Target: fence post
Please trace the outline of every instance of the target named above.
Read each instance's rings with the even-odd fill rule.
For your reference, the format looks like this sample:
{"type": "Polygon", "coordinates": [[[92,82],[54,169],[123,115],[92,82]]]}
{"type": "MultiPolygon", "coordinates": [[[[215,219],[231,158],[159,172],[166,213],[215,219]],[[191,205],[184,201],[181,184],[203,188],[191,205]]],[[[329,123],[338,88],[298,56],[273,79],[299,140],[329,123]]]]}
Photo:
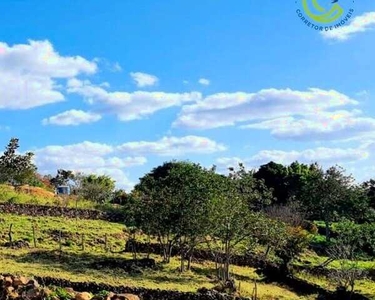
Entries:
{"type": "Polygon", "coordinates": [[[59,234],[59,249],[60,255],[61,257],[62,249],[62,233],[60,229],[59,234]]]}
{"type": "Polygon", "coordinates": [[[35,231],[35,224],[33,221],[32,226],[32,230],[33,238],[34,248],[37,248],[36,240],[35,231]]]}
{"type": "Polygon", "coordinates": [[[108,237],[106,233],[105,236],[105,252],[108,252],[108,237]]]}
{"type": "Polygon", "coordinates": [[[14,246],[13,245],[12,230],[13,224],[10,224],[8,236],[9,236],[9,239],[10,247],[14,246]]]}

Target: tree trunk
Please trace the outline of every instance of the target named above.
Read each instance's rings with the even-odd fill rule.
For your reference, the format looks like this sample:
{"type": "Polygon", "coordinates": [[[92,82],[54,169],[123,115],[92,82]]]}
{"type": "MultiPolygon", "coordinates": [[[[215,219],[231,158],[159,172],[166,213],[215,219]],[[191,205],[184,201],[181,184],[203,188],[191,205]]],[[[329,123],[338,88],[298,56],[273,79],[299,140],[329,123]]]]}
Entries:
{"type": "Polygon", "coordinates": [[[230,259],[229,254],[230,256],[229,249],[229,241],[226,241],[225,246],[225,252],[224,265],[224,269],[223,280],[224,284],[230,279],[229,270],[230,259]]]}
{"type": "Polygon", "coordinates": [[[191,265],[193,252],[191,251],[188,256],[188,263],[187,268],[190,272],[191,268],[191,265]]]}
{"type": "Polygon", "coordinates": [[[12,230],[13,224],[10,224],[8,236],[9,236],[9,242],[11,248],[13,245],[12,230]]]}
{"type": "Polygon", "coordinates": [[[270,251],[271,248],[268,244],[266,251],[264,255],[264,259],[266,260],[270,251]]]}
{"type": "Polygon", "coordinates": [[[184,267],[184,254],[185,253],[181,252],[180,263],[180,273],[183,273],[185,268],[184,267]]]}

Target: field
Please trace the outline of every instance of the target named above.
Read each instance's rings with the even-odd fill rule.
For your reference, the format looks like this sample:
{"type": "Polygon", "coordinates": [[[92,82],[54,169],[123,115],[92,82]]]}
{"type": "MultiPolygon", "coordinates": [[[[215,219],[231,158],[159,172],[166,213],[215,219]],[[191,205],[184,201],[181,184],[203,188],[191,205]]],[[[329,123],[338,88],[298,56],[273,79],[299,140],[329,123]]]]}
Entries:
{"type": "Polygon", "coordinates": [[[40,188],[36,187],[31,187],[25,186],[21,187],[20,191],[15,191],[13,187],[6,185],[0,184],[0,203],[30,204],[38,205],[57,206],[61,206],[74,208],[87,209],[93,209],[98,208],[98,206],[89,201],[81,200],[77,201],[74,197],[67,198],[61,197],[56,196],[53,192],[40,188]]]}
{"type": "MultiPolygon", "coordinates": [[[[173,257],[169,264],[163,263],[159,255],[152,254],[151,258],[155,259],[158,268],[151,270],[147,269],[140,272],[126,272],[122,269],[117,267],[95,267],[96,262],[110,259],[123,260],[132,258],[132,254],[124,252],[125,244],[130,235],[125,225],[101,220],[85,220],[57,217],[32,217],[0,213],[0,272],[31,276],[53,277],[80,282],[92,282],[154,289],[175,290],[186,292],[194,292],[203,287],[212,288],[216,285],[214,263],[209,261],[193,262],[192,270],[181,274],[179,270],[180,262],[178,257],[173,257]],[[15,250],[8,247],[10,230],[13,243],[19,243],[15,250]]],[[[256,269],[248,267],[231,266],[231,271],[240,289],[241,296],[248,297],[252,295],[256,282],[259,299],[316,299],[317,295],[311,294],[304,294],[280,283],[270,282],[256,273],[256,269]]],[[[5,202],[49,205],[63,205],[54,195],[39,193],[38,189],[26,192],[16,192],[5,186],[0,186],[0,202],[5,202]]],[[[306,251],[294,264],[298,266],[318,266],[328,258],[320,256],[311,251],[306,251]]],[[[325,277],[314,276],[307,272],[300,271],[295,273],[296,277],[320,286],[333,292],[334,288],[325,277]]],[[[375,299],[375,283],[370,280],[359,280],[355,291],[371,299],[375,299]]],[[[362,261],[358,263],[362,269],[369,270],[375,269],[375,261],[362,261]]],[[[89,205],[82,201],[80,208],[93,208],[93,204],[89,205]]],[[[137,241],[146,242],[146,237],[142,235],[137,235],[137,241]]],[[[327,267],[334,268],[339,267],[339,262],[335,261],[327,267]]],[[[67,206],[74,207],[74,201],[70,201],[67,206]]],[[[138,258],[145,257],[145,254],[138,254],[138,258]]]]}
{"type": "MultiPolygon", "coordinates": [[[[4,247],[0,247],[0,269],[13,274],[21,274],[29,276],[49,276],[76,281],[88,281],[99,282],[114,285],[121,285],[160,289],[186,291],[193,292],[202,287],[212,288],[216,283],[213,278],[214,266],[212,262],[194,263],[192,270],[183,274],[179,273],[178,268],[180,263],[178,258],[172,258],[171,264],[163,264],[160,256],[152,255],[158,265],[158,270],[148,270],[140,274],[127,273],[117,268],[103,268],[99,270],[92,267],[93,262],[109,258],[126,259],[131,259],[131,253],[118,253],[123,249],[127,234],[123,225],[101,221],[66,219],[46,217],[30,218],[32,217],[0,214],[0,244],[4,245],[8,240],[9,227],[12,223],[13,241],[25,240],[30,244],[30,248],[11,249],[4,247]],[[60,230],[64,233],[62,241],[62,254],[60,257],[58,234],[60,230]],[[33,245],[33,223],[37,229],[36,231],[37,249],[33,245]],[[85,251],[82,250],[80,237],[83,233],[85,237],[85,251]],[[105,241],[107,235],[107,245],[112,251],[106,251],[105,241]]],[[[241,288],[241,296],[251,296],[256,280],[260,299],[315,299],[307,297],[301,297],[287,288],[274,284],[264,283],[261,277],[256,274],[254,268],[233,266],[232,271],[241,288]]]]}

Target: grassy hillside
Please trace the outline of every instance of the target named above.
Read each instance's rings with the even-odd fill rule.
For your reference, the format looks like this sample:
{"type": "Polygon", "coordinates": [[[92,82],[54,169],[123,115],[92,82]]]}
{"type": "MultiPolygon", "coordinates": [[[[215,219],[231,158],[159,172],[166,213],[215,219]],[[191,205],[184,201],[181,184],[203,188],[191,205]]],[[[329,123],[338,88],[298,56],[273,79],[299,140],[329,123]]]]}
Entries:
{"type": "MultiPolygon", "coordinates": [[[[192,271],[182,274],[178,272],[179,262],[178,258],[172,258],[171,264],[163,264],[160,257],[156,255],[152,256],[158,264],[158,270],[146,271],[142,274],[130,274],[118,268],[95,268],[91,265],[96,261],[108,258],[119,258],[123,259],[132,258],[130,253],[121,253],[128,237],[127,231],[124,225],[105,221],[72,219],[56,217],[34,217],[13,215],[0,213],[0,271],[29,276],[35,275],[42,276],[49,276],[76,281],[89,281],[106,283],[110,284],[184,291],[195,291],[199,288],[204,287],[212,288],[216,283],[214,277],[214,266],[213,262],[194,263],[192,271]],[[11,249],[5,246],[9,239],[9,231],[12,224],[11,230],[13,242],[25,241],[29,244],[30,248],[11,249]],[[58,255],[61,246],[62,256],[58,255]]],[[[260,299],[315,299],[316,295],[299,295],[286,287],[273,283],[267,283],[257,275],[254,268],[233,266],[232,271],[241,288],[241,295],[250,296],[253,292],[255,280],[257,282],[260,299]]],[[[68,201],[57,197],[52,193],[39,188],[24,188],[18,193],[8,186],[0,185],[0,202],[51,205],[85,208],[95,208],[94,204],[83,201],[75,202],[73,197],[68,201]]],[[[375,283],[370,280],[360,280],[356,286],[356,291],[370,298],[375,300],[375,283]]],[[[306,252],[296,265],[318,266],[328,258],[317,255],[313,252],[306,252]]],[[[296,276],[303,279],[321,286],[328,290],[334,290],[325,277],[313,276],[305,272],[296,273],[296,276]]],[[[375,261],[360,261],[359,265],[361,269],[370,270],[375,269],[375,261]]],[[[339,268],[339,262],[335,261],[328,268],[339,268]]],[[[136,238],[141,241],[145,241],[147,237],[140,235],[136,238]]]]}
{"type": "Polygon", "coordinates": [[[8,185],[0,184],[0,203],[32,204],[38,205],[59,206],[69,207],[74,208],[89,209],[93,209],[98,208],[95,204],[90,201],[79,199],[73,196],[68,197],[56,196],[53,192],[46,190],[42,188],[36,187],[23,186],[17,191],[14,190],[14,188],[8,185]]]}
{"type": "MultiPolygon", "coordinates": [[[[14,249],[0,246],[0,267],[2,271],[16,274],[50,276],[77,281],[90,281],[107,283],[111,284],[185,291],[195,291],[201,287],[213,287],[216,283],[214,279],[214,266],[213,262],[194,263],[192,271],[182,274],[178,272],[179,263],[178,258],[173,258],[170,264],[161,264],[161,257],[155,255],[151,256],[158,262],[158,270],[146,271],[142,274],[129,274],[120,269],[106,268],[97,269],[91,266],[96,261],[107,258],[131,258],[131,254],[106,252],[104,242],[106,234],[112,252],[122,251],[126,238],[123,225],[101,221],[68,219],[45,217],[32,218],[24,216],[20,216],[0,214],[0,245],[3,245],[10,240],[8,236],[10,224],[12,224],[13,241],[25,240],[30,244],[30,248],[14,249]],[[58,233],[61,229],[63,233],[62,245],[63,255],[59,256],[59,242],[58,233]],[[35,224],[37,244],[37,249],[33,245],[33,237],[32,224],[35,224]],[[80,234],[85,233],[85,250],[82,252],[80,234]]],[[[242,296],[250,296],[254,287],[254,281],[258,281],[258,293],[261,299],[314,299],[314,297],[301,297],[287,288],[274,284],[265,283],[255,272],[254,268],[233,266],[232,272],[240,284],[242,296]]]]}

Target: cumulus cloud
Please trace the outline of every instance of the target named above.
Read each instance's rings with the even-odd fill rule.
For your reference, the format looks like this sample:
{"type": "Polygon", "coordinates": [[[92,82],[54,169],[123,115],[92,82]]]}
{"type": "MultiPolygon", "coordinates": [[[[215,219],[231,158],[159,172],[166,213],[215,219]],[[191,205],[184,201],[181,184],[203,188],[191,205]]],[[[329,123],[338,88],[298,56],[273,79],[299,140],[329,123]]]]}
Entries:
{"type": "Polygon", "coordinates": [[[179,137],[166,137],[154,142],[130,142],[119,145],[110,145],[102,143],[95,143],[87,141],[80,143],[68,145],[52,145],[34,150],[35,156],[35,162],[39,170],[43,174],[54,174],[57,169],[68,169],[77,172],[100,174],[108,175],[112,177],[116,180],[118,186],[129,189],[135,184],[127,177],[126,170],[130,168],[143,165],[147,163],[146,155],[167,156],[179,156],[187,154],[208,154],[226,150],[225,146],[217,143],[207,138],[193,136],[179,137]]]}
{"type": "Polygon", "coordinates": [[[342,41],[347,40],[356,34],[367,31],[375,29],[375,12],[367,12],[359,16],[354,17],[350,23],[346,26],[340,27],[336,29],[328,31],[325,31],[321,33],[324,38],[333,40],[342,41]]]}
{"type": "Polygon", "coordinates": [[[88,174],[93,173],[100,175],[108,175],[115,179],[119,187],[130,189],[134,184],[128,177],[126,173],[126,169],[131,167],[143,165],[147,162],[146,157],[132,156],[124,157],[117,151],[115,146],[85,141],[81,143],[63,146],[59,145],[55,145],[49,146],[35,150],[35,162],[42,174],[54,174],[57,169],[67,169],[88,174]]]}
{"type": "Polygon", "coordinates": [[[132,93],[116,91],[114,92],[109,92],[103,86],[94,85],[88,81],[81,81],[77,79],[72,79],[68,81],[68,92],[78,94],[84,97],[88,103],[101,107],[107,112],[116,114],[121,121],[127,121],[141,119],[150,115],[160,110],[175,106],[180,106],[185,103],[189,102],[193,102],[201,99],[201,94],[197,92],[185,93],[175,93],[155,92],[137,91],[132,93]]]}
{"type": "Polygon", "coordinates": [[[295,161],[299,161],[305,163],[309,163],[318,162],[323,164],[328,163],[338,163],[342,162],[355,161],[365,159],[370,155],[367,150],[359,148],[357,149],[350,148],[346,149],[340,148],[333,148],[319,147],[319,148],[303,150],[304,151],[292,151],[270,150],[263,150],[258,153],[250,158],[249,161],[252,164],[257,165],[273,161],[284,164],[289,164],[295,161]]]}
{"type": "Polygon", "coordinates": [[[157,84],[159,80],[158,77],[155,76],[150,74],[139,72],[131,72],[130,75],[138,87],[144,87],[153,86],[157,84]]]}
{"type": "Polygon", "coordinates": [[[80,110],[75,110],[73,109],[50,117],[45,119],[43,119],[42,124],[45,125],[51,125],[67,126],[71,125],[74,126],[87,123],[91,123],[99,121],[102,117],[100,115],[92,112],[87,112],[80,110]]]}
{"type": "Polygon", "coordinates": [[[187,136],[183,137],[164,137],[157,141],[153,142],[145,141],[131,142],[125,143],[118,148],[125,153],[136,153],[137,155],[144,154],[153,154],[163,156],[180,156],[188,154],[209,154],[226,150],[225,146],[205,137],[193,136],[187,136]]]}
{"type": "Polygon", "coordinates": [[[207,86],[210,85],[210,80],[205,78],[201,78],[198,80],[199,84],[207,86]]]}
{"type": "Polygon", "coordinates": [[[307,114],[302,117],[290,117],[278,118],[241,126],[244,129],[258,129],[269,130],[274,137],[281,139],[304,140],[331,140],[360,139],[365,135],[375,130],[375,118],[365,117],[361,115],[361,111],[355,110],[351,111],[339,110],[341,111],[327,112],[322,112],[315,114],[307,114]]]}
{"type": "Polygon", "coordinates": [[[97,70],[97,65],[80,56],[62,56],[54,49],[52,44],[48,41],[34,41],[30,40],[27,44],[18,44],[11,46],[0,41],[0,109],[27,109],[56,102],[63,101],[64,97],[60,90],[61,88],[56,80],[73,77],[83,73],[86,74],[94,74],[97,70]]]}
{"type": "Polygon", "coordinates": [[[363,161],[370,157],[370,148],[367,146],[361,146],[357,148],[334,148],[320,147],[298,151],[294,150],[290,151],[278,150],[262,150],[250,157],[242,159],[237,157],[225,157],[217,159],[217,163],[220,169],[231,167],[236,167],[240,163],[244,163],[247,167],[256,169],[261,165],[273,161],[282,164],[290,164],[295,161],[308,164],[316,162],[324,166],[329,166],[337,164],[349,163],[363,161]]]}
{"type": "Polygon", "coordinates": [[[243,129],[269,130],[274,137],[281,139],[306,140],[346,140],[358,138],[375,131],[375,118],[367,117],[358,109],[348,108],[357,106],[359,102],[335,90],[325,90],[313,88],[304,91],[299,91],[288,89],[270,89],[262,90],[256,93],[222,93],[210,95],[195,103],[184,105],[173,126],[197,129],[206,129],[230,126],[237,126],[243,129]]]}
{"type": "Polygon", "coordinates": [[[318,113],[322,111],[347,105],[356,105],[358,102],[341,93],[334,90],[325,90],[314,88],[304,91],[299,91],[288,89],[268,89],[262,90],[256,93],[246,93],[242,92],[232,93],[221,93],[210,95],[196,103],[184,105],[177,120],[174,124],[175,126],[199,129],[205,129],[232,126],[242,122],[254,120],[263,120],[275,118],[287,117],[293,115],[301,115],[318,113]]]}

